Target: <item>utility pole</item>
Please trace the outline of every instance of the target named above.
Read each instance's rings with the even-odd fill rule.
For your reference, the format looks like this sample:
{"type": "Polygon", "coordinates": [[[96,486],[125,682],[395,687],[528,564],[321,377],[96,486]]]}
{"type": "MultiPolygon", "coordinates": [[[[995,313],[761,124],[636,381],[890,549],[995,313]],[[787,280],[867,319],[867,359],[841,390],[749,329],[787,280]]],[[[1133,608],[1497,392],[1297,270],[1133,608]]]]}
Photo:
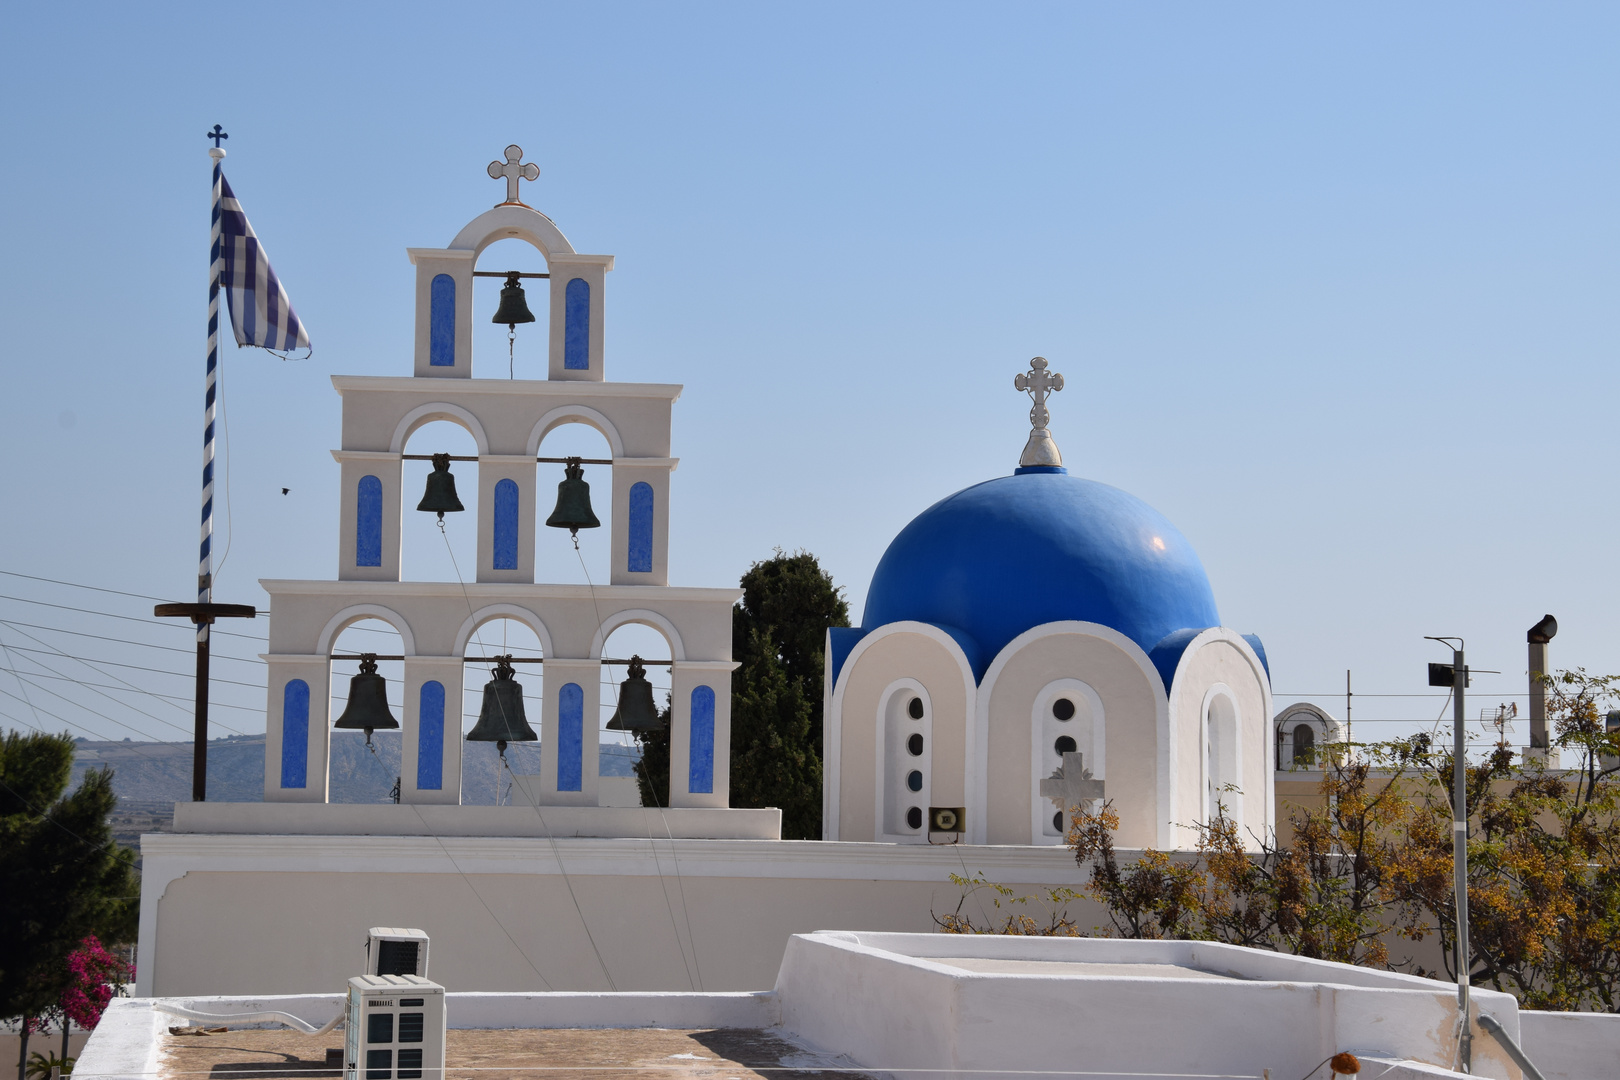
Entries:
{"type": "Polygon", "coordinates": [[[1352,705],[1351,672],[1348,668],[1346,674],[1346,725],[1345,734],[1347,743],[1353,743],[1351,721],[1352,705]]]}
{"type": "Polygon", "coordinates": [[[159,617],[187,617],[198,627],[194,719],[193,802],[203,802],[206,797],[206,772],[208,729],[210,641],[209,628],[216,618],[225,617],[255,618],[257,609],[249,605],[202,603],[173,603],[155,605],[154,614],[159,617]]]}
{"type": "Polygon", "coordinates": [[[1453,649],[1452,665],[1429,663],[1429,685],[1451,687],[1454,705],[1453,800],[1454,902],[1456,913],[1456,968],[1458,1003],[1461,1019],[1459,1053],[1461,1071],[1471,1072],[1471,1048],[1472,1034],[1469,1014],[1470,964],[1467,888],[1467,847],[1468,829],[1466,795],[1466,767],[1465,692],[1468,682],[1468,669],[1464,661],[1463,638],[1427,637],[1453,649]]]}

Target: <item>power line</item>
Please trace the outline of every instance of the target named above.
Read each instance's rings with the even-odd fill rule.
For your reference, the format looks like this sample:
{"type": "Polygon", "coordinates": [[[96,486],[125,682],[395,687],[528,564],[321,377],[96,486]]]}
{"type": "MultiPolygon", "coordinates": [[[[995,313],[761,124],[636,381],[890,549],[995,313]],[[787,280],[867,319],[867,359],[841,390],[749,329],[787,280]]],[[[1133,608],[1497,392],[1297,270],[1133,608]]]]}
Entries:
{"type": "MultiPolygon", "coordinates": [[[[136,617],[31,599],[0,594],[0,600],[8,600],[98,616],[172,628],[183,627],[183,624],[151,618],[136,617]]],[[[237,632],[215,630],[211,632],[223,636],[236,637],[259,641],[267,641],[267,635],[249,635],[237,632]]]]}
{"type": "MultiPolygon", "coordinates": [[[[13,645],[9,648],[14,652],[33,653],[41,653],[78,661],[91,666],[102,665],[173,676],[190,680],[194,679],[194,673],[177,671],[100,659],[83,658],[49,648],[41,649],[13,645]]],[[[209,683],[244,687],[262,690],[266,687],[262,684],[226,679],[211,675],[209,683]]],[[[38,640],[29,635],[31,640],[38,640]]]]}
{"type": "MultiPolygon", "coordinates": [[[[112,637],[46,625],[4,619],[0,619],[0,625],[16,627],[26,627],[93,639],[113,642],[126,645],[180,653],[190,656],[195,656],[195,649],[161,645],[137,640],[112,637]]],[[[211,658],[263,665],[267,662],[258,658],[237,657],[224,654],[214,653],[211,658]]]]}
{"type": "Polygon", "coordinates": [[[5,570],[0,570],[0,575],[27,579],[94,591],[160,602],[172,602],[170,598],[151,596],[83,584],[5,570]]]}

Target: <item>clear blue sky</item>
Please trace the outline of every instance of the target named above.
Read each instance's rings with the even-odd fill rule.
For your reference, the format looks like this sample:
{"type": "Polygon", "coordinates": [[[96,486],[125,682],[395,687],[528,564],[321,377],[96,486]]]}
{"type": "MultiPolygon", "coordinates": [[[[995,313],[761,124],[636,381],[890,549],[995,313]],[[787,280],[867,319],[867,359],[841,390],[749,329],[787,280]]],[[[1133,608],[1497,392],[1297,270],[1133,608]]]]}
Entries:
{"type": "MultiPolygon", "coordinates": [[[[229,175],[316,343],[304,364],[226,350],[232,542],[217,598],[264,604],[256,579],[335,574],[339,402],[328,376],[410,372],[413,282],[406,246],[439,246],[501,195],[483,167],[514,141],[544,170],[526,194],[582,251],[617,255],[607,295],[609,378],[686,384],[676,412],[672,582],[724,586],[777,546],[820,555],[859,614],[870,575],[889,538],[935,499],[1013,468],[1028,424],[1011,376],[1039,353],[1068,377],[1051,422],[1071,470],[1134,492],[1174,520],[1203,556],[1225,623],[1266,640],[1279,702],[1340,691],[1347,667],[1367,694],[1424,694],[1425,634],[1465,634],[1477,667],[1476,705],[1524,693],[1524,630],[1548,610],[1560,618],[1554,663],[1620,672],[1615,499],[1620,10],[1611,5],[515,4],[484,5],[27,5],[10,8],[0,40],[0,201],[6,517],[0,568],[184,600],[193,580],[206,291],[210,125],[226,127],[229,175]]],[[[0,618],[99,632],[94,617],[0,601],[0,618]]],[[[96,608],[116,600],[7,578],[0,592],[96,608]]],[[[1357,717],[1429,717],[1438,698],[1365,698],[1357,717]]],[[[436,535],[410,535],[406,570],[449,576],[436,535]]],[[[483,330],[479,372],[504,374],[504,332],[483,330]]],[[[519,375],[543,375],[538,334],[518,340],[519,375]]],[[[579,580],[561,548],[542,557],[543,575],[579,580]]],[[[123,631],[186,646],[186,632],[127,624],[123,631]]],[[[123,734],[97,717],[66,712],[93,730],[123,734]]]]}

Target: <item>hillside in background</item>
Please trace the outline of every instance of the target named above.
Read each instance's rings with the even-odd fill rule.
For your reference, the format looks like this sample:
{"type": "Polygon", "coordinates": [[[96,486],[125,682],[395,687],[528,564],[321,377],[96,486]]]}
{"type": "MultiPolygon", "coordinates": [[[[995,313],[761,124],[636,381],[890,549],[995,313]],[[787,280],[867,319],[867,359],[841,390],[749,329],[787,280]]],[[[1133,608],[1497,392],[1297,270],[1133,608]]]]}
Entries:
{"type": "MultiPolygon", "coordinates": [[[[76,787],[87,770],[111,766],[119,804],[112,817],[118,842],[133,845],[141,832],[164,831],[171,825],[175,802],[190,801],[193,746],[188,742],[94,742],[76,739],[72,784],[76,787]]],[[[332,732],[330,801],[336,803],[381,803],[390,801],[390,791],[399,771],[401,741],[398,731],[373,734],[374,753],[368,750],[360,732],[332,732]]],[[[265,736],[247,735],[211,740],[208,745],[207,797],[213,802],[259,802],[263,796],[265,736]]],[[[495,744],[468,741],[463,744],[463,805],[495,805],[498,781],[502,804],[511,802],[510,779],[500,772],[495,744]]],[[[633,747],[604,743],[600,747],[600,775],[632,777],[640,753],[633,747]]],[[[537,744],[513,743],[506,752],[512,771],[521,776],[539,773],[541,751],[537,744]]]]}

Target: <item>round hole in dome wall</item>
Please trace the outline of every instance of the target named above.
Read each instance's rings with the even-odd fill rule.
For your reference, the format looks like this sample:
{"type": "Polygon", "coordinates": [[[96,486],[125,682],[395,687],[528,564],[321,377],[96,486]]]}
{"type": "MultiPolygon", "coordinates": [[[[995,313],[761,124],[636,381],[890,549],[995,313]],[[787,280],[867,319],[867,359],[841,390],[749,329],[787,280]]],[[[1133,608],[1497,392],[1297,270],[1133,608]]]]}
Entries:
{"type": "Polygon", "coordinates": [[[1065,735],[1057,738],[1054,744],[1054,749],[1059,756],[1068,753],[1077,751],[1077,744],[1074,738],[1065,735]]]}
{"type": "Polygon", "coordinates": [[[914,756],[919,756],[923,753],[925,742],[924,737],[919,733],[914,733],[909,738],[907,742],[907,748],[910,754],[914,756]]]}
{"type": "Polygon", "coordinates": [[[923,813],[921,808],[915,806],[908,809],[906,819],[908,826],[912,829],[916,830],[922,828],[923,818],[923,813]]]}
{"type": "Polygon", "coordinates": [[[924,706],[920,697],[913,697],[908,704],[907,711],[910,717],[916,720],[921,720],[924,716],[924,706]]]}
{"type": "Polygon", "coordinates": [[[1053,821],[1053,829],[1059,832],[1063,832],[1063,815],[1062,811],[1058,811],[1054,814],[1053,821]]]}
{"type": "Polygon", "coordinates": [[[1060,721],[1068,721],[1074,717],[1076,710],[1073,701],[1068,698],[1060,697],[1053,702],[1052,707],[1053,716],[1060,721]]]}
{"type": "Polygon", "coordinates": [[[907,785],[912,792],[919,792],[922,790],[923,782],[923,776],[920,771],[914,770],[907,775],[907,785]]]}

